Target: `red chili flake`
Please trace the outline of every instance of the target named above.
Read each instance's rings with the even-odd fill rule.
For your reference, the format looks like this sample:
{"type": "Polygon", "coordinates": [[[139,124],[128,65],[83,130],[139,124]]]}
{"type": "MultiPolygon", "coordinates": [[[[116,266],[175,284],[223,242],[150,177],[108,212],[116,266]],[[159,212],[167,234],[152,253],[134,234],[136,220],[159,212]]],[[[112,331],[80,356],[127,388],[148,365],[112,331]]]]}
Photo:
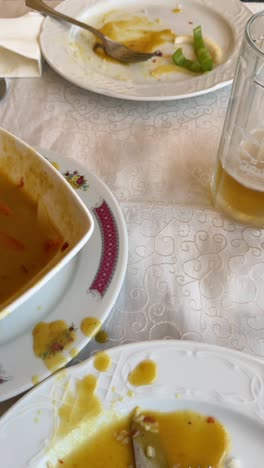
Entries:
{"type": "Polygon", "coordinates": [[[21,266],[22,271],[27,274],[29,273],[29,271],[27,267],[23,264],[21,266]]]}
{"type": "Polygon", "coordinates": [[[153,59],[152,62],[155,63],[156,63],[156,59],[153,59]]]}
{"type": "Polygon", "coordinates": [[[189,21],[188,24],[193,25],[193,22],[191,21],[189,21]]]}
{"type": "Polygon", "coordinates": [[[156,421],[153,417],[149,416],[145,416],[143,420],[144,422],[149,423],[154,423],[156,421]]]}
{"type": "Polygon", "coordinates": [[[4,232],[0,231],[0,240],[1,246],[2,246],[10,250],[17,251],[23,251],[25,248],[24,244],[20,241],[14,237],[4,232]]]}
{"type": "Polygon", "coordinates": [[[24,177],[21,177],[19,184],[16,186],[19,188],[23,188],[24,186],[24,177]]]}
{"type": "Polygon", "coordinates": [[[64,464],[64,461],[60,459],[57,461],[61,464],[64,464]]]}
{"type": "Polygon", "coordinates": [[[44,248],[45,252],[49,253],[51,250],[58,247],[60,241],[57,239],[50,239],[46,240],[44,244],[44,248]]]}
{"type": "Polygon", "coordinates": [[[0,203],[0,213],[6,216],[14,215],[13,214],[13,213],[11,209],[6,205],[2,203],[0,203]]]}
{"type": "Polygon", "coordinates": [[[209,416],[206,421],[208,421],[206,422],[210,424],[215,423],[215,418],[210,416],[209,416]]]}
{"type": "Polygon", "coordinates": [[[162,57],[163,55],[164,54],[160,51],[156,51],[155,54],[155,56],[162,57]]]}
{"type": "Polygon", "coordinates": [[[68,248],[69,247],[69,243],[68,242],[64,242],[61,248],[61,250],[62,252],[68,248]]]}
{"type": "Polygon", "coordinates": [[[56,342],[51,345],[51,350],[54,351],[62,351],[64,348],[65,347],[61,344],[56,342]]]}
{"type": "Polygon", "coordinates": [[[75,324],[71,324],[70,328],[69,326],[69,331],[71,332],[76,331],[76,329],[74,325],[75,324]]]}

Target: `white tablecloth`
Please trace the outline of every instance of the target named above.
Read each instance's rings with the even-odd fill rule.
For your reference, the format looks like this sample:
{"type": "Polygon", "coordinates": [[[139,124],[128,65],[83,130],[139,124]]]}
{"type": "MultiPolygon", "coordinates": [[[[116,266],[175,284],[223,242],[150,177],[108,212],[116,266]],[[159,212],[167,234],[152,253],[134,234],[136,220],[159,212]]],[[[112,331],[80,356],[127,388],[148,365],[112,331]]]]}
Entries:
{"type": "MultiPolygon", "coordinates": [[[[101,96],[79,89],[63,79],[46,65],[41,79],[18,79],[12,81],[8,95],[0,104],[0,125],[36,146],[49,149],[79,161],[105,181],[120,203],[127,225],[129,241],[129,258],[126,278],[118,299],[104,327],[111,339],[104,345],[92,341],[77,359],[83,359],[96,350],[134,341],[168,338],[202,341],[238,349],[264,357],[264,231],[237,225],[212,208],[210,200],[210,181],[231,87],[199,97],[163,103],[131,102],[101,96]]],[[[260,4],[249,4],[250,8],[260,9],[260,4]]],[[[5,3],[0,0],[0,15],[5,3]]]]}

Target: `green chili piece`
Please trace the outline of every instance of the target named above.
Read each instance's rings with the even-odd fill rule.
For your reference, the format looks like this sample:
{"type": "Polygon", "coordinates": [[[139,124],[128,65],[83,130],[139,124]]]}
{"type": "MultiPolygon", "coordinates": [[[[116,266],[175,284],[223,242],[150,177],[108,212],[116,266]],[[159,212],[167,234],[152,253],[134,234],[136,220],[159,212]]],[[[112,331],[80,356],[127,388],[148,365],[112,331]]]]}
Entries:
{"type": "Polygon", "coordinates": [[[211,71],[213,68],[213,61],[209,51],[204,42],[204,40],[202,34],[202,29],[200,25],[193,30],[194,44],[194,48],[201,67],[202,71],[211,71]]]}
{"type": "Polygon", "coordinates": [[[182,48],[178,48],[174,53],[172,57],[173,60],[175,64],[188,70],[197,73],[201,73],[202,71],[201,65],[196,61],[193,61],[186,58],[183,53],[182,48]]]}

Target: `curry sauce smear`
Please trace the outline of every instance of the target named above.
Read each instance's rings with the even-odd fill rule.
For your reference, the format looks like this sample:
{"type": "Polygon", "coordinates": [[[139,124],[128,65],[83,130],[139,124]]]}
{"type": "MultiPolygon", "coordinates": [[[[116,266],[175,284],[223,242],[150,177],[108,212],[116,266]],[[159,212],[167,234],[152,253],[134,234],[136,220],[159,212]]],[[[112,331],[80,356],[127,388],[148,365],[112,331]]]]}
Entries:
{"type": "MultiPolygon", "coordinates": [[[[144,416],[158,422],[161,441],[166,455],[169,467],[177,466],[179,468],[209,468],[223,468],[223,461],[230,449],[230,438],[225,428],[219,421],[212,417],[188,410],[167,413],[145,411],[144,416]]],[[[131,437],[122,437],[122,434],[130,434],[130,429],[132,418],[132,413],[128,417],[103,426],[93,437],[80,447],[58,462],[56,468],[61,467],[63,461],[63,468],[85,468],[89,467],[98,468],[122,468],[134,465],[131,437]]]]}
{"type": "Polygon", "coordinates": [[[68,349],[71,348],[76,338],[76,330],[73,324],[69,325],[63,320],[58,320],[48,323],[44,322],[40,322],[36,324],[32,331],[33,339],[33,349],[36,356],[41,359],[48,369],[53,372],[66,364],[67,360],[63,352],[68,349]]]}
{"type": "MultiPolygon", "coordinates": [[[[57,442],[63,449],[63,457],[58,459],[57,468],[62,465],[66,468],[127,468],[134,465],[134,460],[132,439],[135,422],[140,426],[137,430],[149,430],[145,435],[143,431],[142,448],[147,453],[146,443],[154,446],[158,432],[162,450],[165,454],[167,466],[181,468],[223,468],[223,461],[229,453],[231,444],[229,435],[223,424],[214,417],[189,410],[184,410],[164,413],[136,408],[124,417],[112,410],[104,412],[96,392],[97,378],[93,375],[89,375],[76,382],[75,392],[68,391],[59,410],[60,423],[56,435],[57,442]],[[151,431],[151,424],[155,424],[155,431],[151,431]],[[68,441],[72,441],[69,445],[68,441]]],[[[154,361],[147,359],[138,363],[128,375],[129,383],[136,386],[149,385],[157,378],[157,367],[154,361]]],[[[105,372],[111,363],[110,358],[104,351],[94,356],[94,364],[96,369],[105,372]]]]}
{"type": "MultiPolygon", "coordinates": [[[[158,29],[158,21],[151,21],[146,17],[141,17],[135,16],[130,19],[111,21],[104,24],[100,29],[102,33],[112,40],[120,43],[132,50],[143,52],[152,52],[156,50],[164,44],[169,42],[173,43],[176,36],[170,29],[158,29]]],[[[119,63],[118,61],[108,56],[101,47],[97,47],[93,50],[96,54],[105,59],[114,62],[119,63]]],[[[99,43],[98,39],[96,43],[99,43]]]]}
{"type": "Polygon", "coordinates": [[[38,206],[27,194],[24,186],[26,182],[24,179],[18,180],[16,185],[0,172],[0,254],[1,258],[0,267],[0,304],[4,304],[12,297],[18,295],[20,290],[25,287],[28,282],[43,269],[55,254],[62,243],[62,239],[54,228],[56,238],[49,240],[49,231],[40,223],[38,215],[38,206]]]}

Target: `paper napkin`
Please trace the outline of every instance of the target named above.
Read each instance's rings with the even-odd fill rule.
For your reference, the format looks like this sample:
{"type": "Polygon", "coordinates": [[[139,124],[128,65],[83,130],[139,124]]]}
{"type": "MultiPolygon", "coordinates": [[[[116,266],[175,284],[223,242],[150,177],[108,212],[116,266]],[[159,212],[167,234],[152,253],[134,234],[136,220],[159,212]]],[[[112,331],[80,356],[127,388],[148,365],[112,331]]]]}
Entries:
{"type": "Polygon", "coordinates": [[[41,54],[38,40],[42,22],[43,20],[43,16],[35,12],[31,12],[21,17],[15,18],[0,18],[0,77],[9,77],[13,78],[18,77],[36,77],[41,76],[42,68],[41,54]]]}

